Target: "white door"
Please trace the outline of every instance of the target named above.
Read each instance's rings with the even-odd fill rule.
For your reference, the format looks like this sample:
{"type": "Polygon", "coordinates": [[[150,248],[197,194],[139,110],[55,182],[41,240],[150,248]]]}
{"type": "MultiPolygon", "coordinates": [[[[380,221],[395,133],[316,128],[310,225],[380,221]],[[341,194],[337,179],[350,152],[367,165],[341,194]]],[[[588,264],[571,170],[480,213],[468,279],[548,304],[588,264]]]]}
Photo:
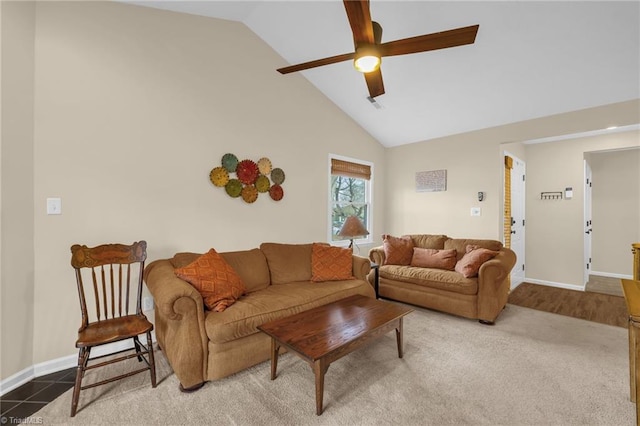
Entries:
{"type": "Polygon", "coordinates": [[[511,240],[511,248],[515,253],[517,257],[517,261],[511,273],[511,288],[515,287],[525,280],[525,163],[516,157],[509,155],[513,160],[513,167],[511,170],[511,211],[512,215],[511,240]]]}
{"type": "Polygon", "coordinates": [[[584,283],[587,284],[591,268],[592,254],[592,170],[586,158],[584,161],[585,184],[584,211],[584,266],[585,264],[584,273],[584,283]]]}

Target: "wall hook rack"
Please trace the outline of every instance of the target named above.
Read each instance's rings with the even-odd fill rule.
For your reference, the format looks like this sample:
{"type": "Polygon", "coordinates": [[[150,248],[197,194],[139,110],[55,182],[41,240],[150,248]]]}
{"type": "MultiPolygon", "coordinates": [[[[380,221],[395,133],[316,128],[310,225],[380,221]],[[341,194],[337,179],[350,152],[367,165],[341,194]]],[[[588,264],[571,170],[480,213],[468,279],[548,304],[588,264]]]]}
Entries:
{"type": "Polygon", "coordinates": [[[555,192],[541,192],[540,196],[541,200],[558,200],[563,198],[563,193],[562,191],[559,191],[555,192]]]}

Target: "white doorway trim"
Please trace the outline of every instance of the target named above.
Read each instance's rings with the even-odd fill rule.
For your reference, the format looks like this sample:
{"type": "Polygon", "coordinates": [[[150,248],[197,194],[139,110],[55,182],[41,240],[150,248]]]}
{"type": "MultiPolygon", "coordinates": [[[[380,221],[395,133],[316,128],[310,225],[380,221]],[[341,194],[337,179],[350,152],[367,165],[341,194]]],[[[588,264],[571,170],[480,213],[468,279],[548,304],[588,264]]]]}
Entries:
{"type": "Polygon", "coordinates": [[[586,286],[589,280],[589,275],[592,268],[592,172],[591,167],[587,159],[585,157],[584,162],[584,219],[583,223],[584,229],[584,260],[583,264],[584,272],[584,285],[586,286]]]}

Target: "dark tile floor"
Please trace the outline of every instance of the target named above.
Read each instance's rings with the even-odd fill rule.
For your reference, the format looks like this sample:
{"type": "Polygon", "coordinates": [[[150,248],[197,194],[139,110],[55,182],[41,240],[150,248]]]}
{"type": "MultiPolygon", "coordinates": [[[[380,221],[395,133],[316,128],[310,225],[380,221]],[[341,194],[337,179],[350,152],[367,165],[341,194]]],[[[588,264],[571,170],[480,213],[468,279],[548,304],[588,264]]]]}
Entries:
{"type": "Polygon", "coordinates": [[[76,367],[49,374],[49,375],[38,377],[0,397],[0,421],[2,425],[7,424],[15,424],[19,423],[18,419],[28,418],[49,403],[74,386],[76,371],[76,367]]]}

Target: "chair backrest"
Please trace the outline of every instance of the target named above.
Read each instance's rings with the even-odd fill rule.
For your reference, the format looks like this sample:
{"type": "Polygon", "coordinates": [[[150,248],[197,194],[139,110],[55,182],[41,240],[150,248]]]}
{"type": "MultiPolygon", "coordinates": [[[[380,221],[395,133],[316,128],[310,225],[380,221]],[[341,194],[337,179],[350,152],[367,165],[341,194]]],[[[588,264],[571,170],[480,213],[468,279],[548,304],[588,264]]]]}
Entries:
{"type": "Polygon", "coordinates": [[[141,304],[144,266],[146,258],[146,241],[140,241],[130,245],[116,244],[106,244],[90,248],[85,245],[74,244],[71,248],[72,255],[71,264],[75,270],[82,315],[82,323],[81,330],[87,327],[89,323],[120,317],[131,314],[142,314],[141,304]],[[90,305],[95,305],[95,317],[88,309],[88,300],[90,305]]]}

